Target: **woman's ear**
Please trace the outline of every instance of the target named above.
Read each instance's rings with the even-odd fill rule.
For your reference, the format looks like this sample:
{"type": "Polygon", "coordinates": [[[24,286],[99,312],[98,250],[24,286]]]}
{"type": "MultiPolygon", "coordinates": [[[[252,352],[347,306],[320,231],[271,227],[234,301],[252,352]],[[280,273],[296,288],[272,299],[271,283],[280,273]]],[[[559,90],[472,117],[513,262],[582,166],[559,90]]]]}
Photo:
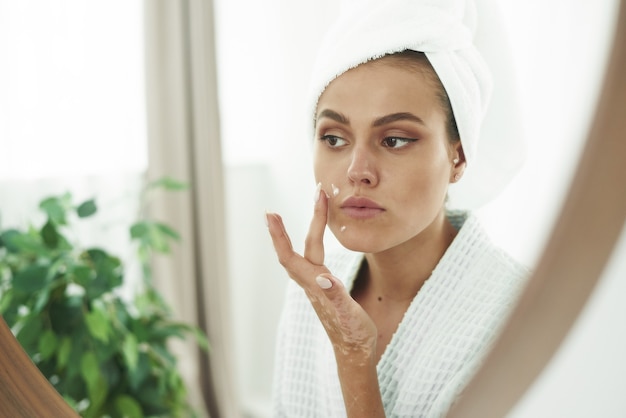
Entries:
{"type": "Polygon", "coordinates": [[[460,141],[453,146],[452,155],[451,179],[450,181],[454,183],[459,181],[462,176],[466,166],[466,161],[464,153],[463,148],[460,141]]]}

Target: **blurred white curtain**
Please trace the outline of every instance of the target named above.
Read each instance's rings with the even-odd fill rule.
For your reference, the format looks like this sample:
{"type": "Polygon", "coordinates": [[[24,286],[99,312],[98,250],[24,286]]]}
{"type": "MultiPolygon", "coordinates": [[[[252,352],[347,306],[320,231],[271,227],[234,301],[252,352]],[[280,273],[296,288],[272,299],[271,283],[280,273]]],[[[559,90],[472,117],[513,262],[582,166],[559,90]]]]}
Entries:
{"type": "Polygon", "coordinates": [[[223,178],[221,158],[219,118],[217,105],[212,2],[208,0],[146,0],[145,15],[149,167],[148,175],[152,180],[165,175],[191,183],[191,189],[186,192],[159,196],[151,208],[153,215],[173,226],[182,236],[181,244],[175,247],[173,256],[156,260],[154,268],[155,282],[181,320],[198,324],[207,332],[212,350],[207,356],[200,353],[192,341],[175,347],[178,353],[181,370],[191,390],[191,397],[196,406],[204,407],[211,417],[237,417],[238,413],[234,390],[228,278],[226,260],[223,197],[223,178]]]}

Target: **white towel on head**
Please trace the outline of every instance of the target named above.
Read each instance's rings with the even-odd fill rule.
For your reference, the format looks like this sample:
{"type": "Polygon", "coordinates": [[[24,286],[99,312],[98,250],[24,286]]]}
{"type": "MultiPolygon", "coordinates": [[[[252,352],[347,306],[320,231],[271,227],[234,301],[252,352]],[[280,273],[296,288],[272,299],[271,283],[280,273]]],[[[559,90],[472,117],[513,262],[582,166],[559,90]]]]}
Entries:
{"type": "MultiPolygon", "coordinates": [[[[309,101],[311,113],[315,112],[319,97],[330,82],[346,71],[370,60],[408,49],[425,53],[445,88],[450,100],[468,164],[464,178],[451,189],[451,197],[455,207],[476,208],[494,196],[511,178],[513,174],[503,172],[496,182],[482,176],[477,176],[475,172],[494,174],[490,168],[474,168],[476,162],[484,163],[494,159],[477,157],[478,149],[484,150],[486,143],[479,147],[481,125],[489,104],[492,88],[492,78],[488,68],[473,42],[477,19],[476,8],[472,0],[352,0],[343,2],[338,18],[332,26],[323,41],[313,70],[309,93],[309,101]],[[456,194],[462,195],[463,199],[455,199],[456,194]]],[[[502,148],[506,138],[499,138],[498,150],[502,148]]],[[[517,170],[520,162],[515,162],[511,165],[517,170]]]]}

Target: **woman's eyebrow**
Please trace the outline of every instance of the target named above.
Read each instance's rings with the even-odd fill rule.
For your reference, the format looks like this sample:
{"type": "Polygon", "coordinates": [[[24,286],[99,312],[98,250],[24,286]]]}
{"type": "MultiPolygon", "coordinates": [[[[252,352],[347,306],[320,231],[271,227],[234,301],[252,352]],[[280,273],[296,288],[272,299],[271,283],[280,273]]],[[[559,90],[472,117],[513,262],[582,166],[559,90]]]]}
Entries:
{"type": "MultiPolygon", "coordinates": [[[[409,112],[399,112],[383,116],[373,121],[372,126],[375,127],[379,127],[397,121],[406,120],[415,122],[425,126],[424,121],[419,117],[409,112]]],[[[317,118],[318,121],[324,118],[328,118],[342,124],[350,125],[349,119],[345,116],[331,109],[324,109],[319,114],[317,118]]]]}
{"type": "Polygon", "coordinates": [[[377,127],[381,126],[397,121],[406,120],[416,122],[422,125],[425,125],[424,121],[420,118],[412,113],[406,112],[398,112],[400,113],[395,113],[383,116],[375,120],[372,124],[373,127],[377,127]]]}
{"type": "Polygon", "coordinates": [[[328,118],[342,124],[349,125],[350,123],[349,119],[343,115],[335,111],[328,109],[323,109],[319,114],[317,118],[317,120],[323,119],[324,118],[328,118]]]}

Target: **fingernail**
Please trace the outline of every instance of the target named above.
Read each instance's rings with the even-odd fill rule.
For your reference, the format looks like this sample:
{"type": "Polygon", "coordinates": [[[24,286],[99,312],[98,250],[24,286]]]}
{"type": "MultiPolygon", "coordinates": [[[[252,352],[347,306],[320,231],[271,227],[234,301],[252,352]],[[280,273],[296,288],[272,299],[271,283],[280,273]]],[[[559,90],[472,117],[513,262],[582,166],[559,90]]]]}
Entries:
{"type": "Polygon", "coordinates": [[[319,201],[321,190],[322,185],[321,182],[319,182],[316,187],[314,194],[314,203],[316,203],[319,201]]]}
{"type": "Polygon", "coordinates": [[[332,287],[332,281],[327,278],[323,276],[317,276],[316,279],[316,281],[320,288],[324,289],[328,289],[332,287]]]}
{"type": "Polygon", "coordinates": [[[269,227],[269,221],[268,216],[269,218],[269,214],[266,208],[264,215],[264,222],[266,227],[269,227]]]}

